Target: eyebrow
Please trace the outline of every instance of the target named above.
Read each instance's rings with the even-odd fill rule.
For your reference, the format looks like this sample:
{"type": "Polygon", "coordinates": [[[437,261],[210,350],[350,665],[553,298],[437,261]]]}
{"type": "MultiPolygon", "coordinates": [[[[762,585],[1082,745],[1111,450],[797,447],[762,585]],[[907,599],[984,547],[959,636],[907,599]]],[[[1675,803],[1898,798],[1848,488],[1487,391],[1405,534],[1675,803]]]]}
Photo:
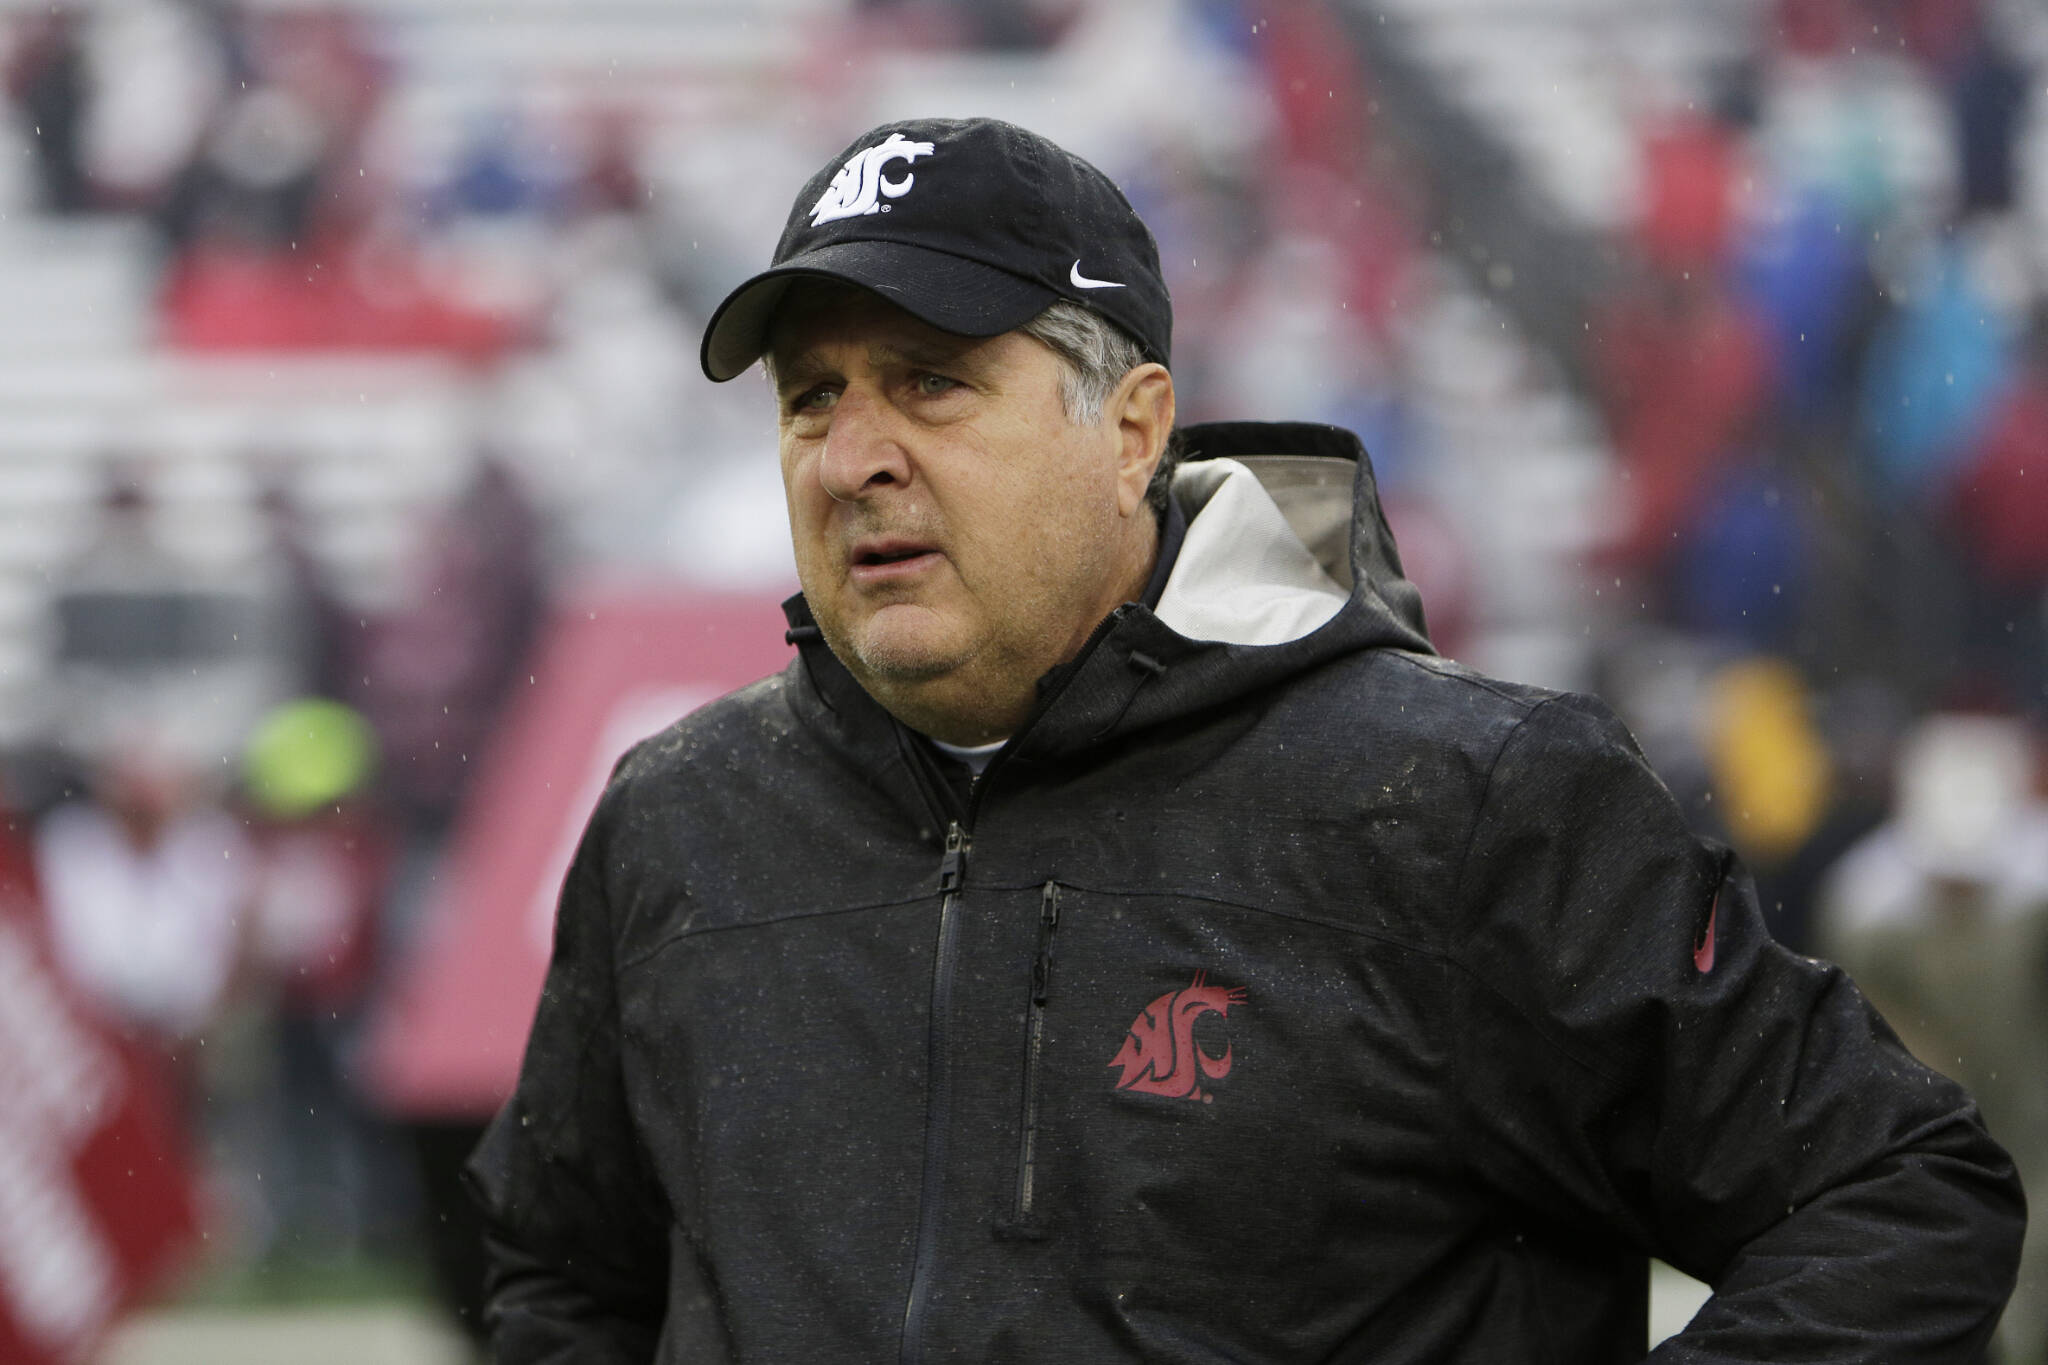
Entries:
{"type": "MultiPolygon", "coordinates": [[[[867,364],[877,369],[901,366],[923,369],[946,369],[980,378],[988,368],[973,354],[987,338],[962,337],[956,342],[914,340],[901,343],[875,343],[865,347],[867,364]]],[[[818,377],[831,371],[814,347],[801,351],[773,367],[777,390],[785,393],[794,388],[808,385],[818,377]]]]}
{"type": "Polygon", "coordinates": [[[867,348],[868,364],[883,369],[891,364],[901,364],[922,368],[981,369],[971,357],[983,338],[961,338],[956,343],[915,341],[902,345],[876,344],[867,348]]]}
{"type": "Polygon", "coordinates": [[[771,350],[764,358],[775,389],[780,394],[787,394],[794,389],[808,386],[814,378],[827,370],[814,351],[806,350],[791,357],[785,362],[777,359],[771,350]]]}

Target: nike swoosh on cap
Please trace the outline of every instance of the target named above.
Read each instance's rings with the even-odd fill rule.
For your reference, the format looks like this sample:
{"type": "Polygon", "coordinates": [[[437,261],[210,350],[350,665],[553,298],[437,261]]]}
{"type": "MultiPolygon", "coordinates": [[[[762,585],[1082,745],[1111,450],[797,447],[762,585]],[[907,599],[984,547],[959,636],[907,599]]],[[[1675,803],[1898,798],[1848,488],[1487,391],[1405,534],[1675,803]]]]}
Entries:
{"type": "Polygon", "coordinates": [[[1092,279],[1082,275],[1079,268],[1080,262],[1077,257],[1070,270],[1070,282],[1077,288],[1088,289],[1125,287],[1123,283],[1092,279]]]}

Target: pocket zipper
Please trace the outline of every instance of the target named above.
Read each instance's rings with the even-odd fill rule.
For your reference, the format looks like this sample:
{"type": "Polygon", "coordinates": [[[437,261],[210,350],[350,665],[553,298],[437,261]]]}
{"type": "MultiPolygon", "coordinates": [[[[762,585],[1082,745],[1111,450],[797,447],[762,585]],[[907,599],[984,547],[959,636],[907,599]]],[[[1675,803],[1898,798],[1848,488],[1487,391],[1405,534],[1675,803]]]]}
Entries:
{"type": "Polygon", "coordinates": [[[1049,997],[1060,908],[1060,887],[1049,880],[1043,888],[1037,952],[1033,964],[1027,1022],[1022,1118],[1014,1212],[1014,1220],[1021,1229],[1031,1228],[1033,1214],[1038,1120],[1039,1066],[1043,1040],[1045,1008],[1049,997]]]}

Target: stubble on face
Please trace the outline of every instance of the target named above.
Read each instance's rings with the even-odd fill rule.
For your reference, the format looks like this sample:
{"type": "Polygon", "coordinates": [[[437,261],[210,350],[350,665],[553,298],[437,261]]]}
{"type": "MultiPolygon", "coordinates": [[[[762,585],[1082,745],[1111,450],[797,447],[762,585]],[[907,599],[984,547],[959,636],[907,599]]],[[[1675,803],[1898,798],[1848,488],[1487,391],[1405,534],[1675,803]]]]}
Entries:
{"type": "MultiPolygon", "coordinates": [[[[869,690],[928,681],[971,662],[973,656],[948,640],[948,622],[941,608],[932,604],[932,587],[910,584],[854,590],[843,585],[843,550],[819,574],[842,573],[841,590],[824,592],[830,626],[820,617],[829,644],[869,690]],[[845,601],[858,592],[858,602],[845,601]]],[[[932,572],[959,576],[942,514],[931,508],[903,505],[888,508],[865,502],[845,508],[843,537],[837,542],[849,546],[874,538],[914,541],[939,547],[946,561],[932,572]]]]}

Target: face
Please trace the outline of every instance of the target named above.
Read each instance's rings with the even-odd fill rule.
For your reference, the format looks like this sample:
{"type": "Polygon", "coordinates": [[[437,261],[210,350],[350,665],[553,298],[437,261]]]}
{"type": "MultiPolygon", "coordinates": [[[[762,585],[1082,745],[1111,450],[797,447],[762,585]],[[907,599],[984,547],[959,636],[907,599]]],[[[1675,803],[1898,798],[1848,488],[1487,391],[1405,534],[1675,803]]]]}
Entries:
{"type": "Polygon", "coordinates": [[[979,340],[940,332],[864,291],[818,290],[795,296],[778,317],[770,353],[778,400],[781,463],[799,578],[825,639],[863,686],[906,724],[951,743],[982,743],[1012,734],[1029,712],[1040,675],[1076,653],[1108,611],[1142,591],[1156,547],[1156,529],[1143,492],[1172,418],[1171,381],[1158,365],[1132,371],[1094,425],[1069,422],[1060,401],[1061,363],[1050,350],[1019,332],[979,340]]]}

